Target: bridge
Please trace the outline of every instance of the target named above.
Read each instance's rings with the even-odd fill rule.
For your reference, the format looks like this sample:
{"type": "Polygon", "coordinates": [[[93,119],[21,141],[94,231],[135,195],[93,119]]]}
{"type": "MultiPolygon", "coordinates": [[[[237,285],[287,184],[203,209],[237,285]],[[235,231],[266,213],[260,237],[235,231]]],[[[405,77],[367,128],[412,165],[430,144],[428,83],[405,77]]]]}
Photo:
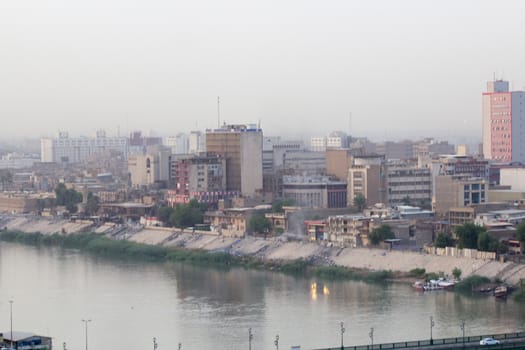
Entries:
{"type": "Polygon", "coordinates": [[[449,338],[420,340],[400,342],[362,345],[354,346],[343,346],[319,349],[316,350],[360,350],[403,349],[426,349],[430,350],[435,349],[467,349],[471,350],[476,349],[525,349],[525,332],[517,332],[513,333],[494,334],[449,338]],[[480,340],[489,337],[500,340],[500,344],[488,346],[486,345],[480,345],[480,340]]]}

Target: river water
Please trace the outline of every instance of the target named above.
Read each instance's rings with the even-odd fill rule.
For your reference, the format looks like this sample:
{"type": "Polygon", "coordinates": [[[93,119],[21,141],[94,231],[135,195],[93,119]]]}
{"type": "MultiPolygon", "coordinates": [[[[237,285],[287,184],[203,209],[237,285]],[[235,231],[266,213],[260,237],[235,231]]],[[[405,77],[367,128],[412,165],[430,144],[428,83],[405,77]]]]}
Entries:
{"type": "Polygon", "coordinates": [[[176,349],[179,342],[183,349],[249,349],[248,328],[252,329],[252,349],[275,349],[274,338],[279,334],[279,349],[289,349],[293,345],[300,345],[303,350],[340,346],[341,337],[340,322],[344,322],[344,341],[345,345],[370,344],[369,330],[374,327],[374,343],[430,338],[430,316],[434,318],[433,338],[461,336],[460,324],[464,319],[466,335],[508,332],[524,329],[525,305],[508,300],[502,302],[490,297],[466,297],[443,291],[420,293],[403,284],[369,284],[352,281],[345,282],[298,278],[272,272],[238,269],[223,270],[178,264],[172,265],[102,259],[71,250],[32,247],[0,242],[0,331],[10,333],[10,299],[12,303],[13,329],[52,336],[55,349],[62,349],[65,341],[69,350],[86,349],[85,324],[80,320],[88,318],[88,345],[90,349],[153,349],[153,337],[157,340],[159,350],[176,349]]]}

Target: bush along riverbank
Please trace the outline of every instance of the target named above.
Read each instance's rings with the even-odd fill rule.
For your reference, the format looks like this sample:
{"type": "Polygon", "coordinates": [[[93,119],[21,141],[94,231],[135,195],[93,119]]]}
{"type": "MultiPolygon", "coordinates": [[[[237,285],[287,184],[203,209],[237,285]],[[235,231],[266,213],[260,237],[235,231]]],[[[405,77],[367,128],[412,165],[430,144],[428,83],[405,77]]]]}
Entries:
{"type": "Polygon", "coordinates": [[[362,269],[354,269],[341,266],[319,266],[308,260],[300,259],[289,261],[263,260],[250,256],[237,256],[224,252],[213,252],[145,244],[124,240],[113,240],[102,235],[92,233],[70,234],[58,234],[46,235],[39,233],[31,233],[5,230],[0,232],[0,241],[11,242],[35,246],[52,246],[67,249],[74,249],[104,258],[131,259],[135,261],[166,263],[174,262],[189,263],[194,265],[219,268],[238,267],[276,271],[295,276],[310,277],[315,277],[327,280],[357,280],[369,282],[382,282],[394,279],[400,275],[389,271],[373,271],[362,269]]]}

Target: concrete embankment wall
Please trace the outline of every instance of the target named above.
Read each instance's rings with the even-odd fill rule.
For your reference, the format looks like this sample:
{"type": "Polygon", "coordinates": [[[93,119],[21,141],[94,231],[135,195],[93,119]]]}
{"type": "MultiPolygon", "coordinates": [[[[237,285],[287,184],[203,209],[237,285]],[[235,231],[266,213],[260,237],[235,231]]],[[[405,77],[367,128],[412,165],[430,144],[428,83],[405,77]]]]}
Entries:
{"type": "MultiPolygon", "coordinates": [[[[373,270],[387,270],[407,272],[415,268],[423,268],[428,272],[442,272],[446,275],[452,275],[453,268],[460,268],[463,277],[473,274],[484,276],[492,279],[497,278],[512,285],[519,283],[520,279],[525,278],[525,265],[511,262],[499,262],[487,255],[478,254],[472,259],[473,253],[461,254],[456,251],[441,255],[437,255],[421,252],[359,248],[347,248],[327,247],[316,243],[306,242],[288,242],[278,239],[267,239],[247,237],[243,239],[220,236],[206,232],[181,231],[180,229],[150,227],[146,228],[138,228],[124,231],[127,239],[141,243],[180,247],[190,249],[201,249],[211,251],[223,251],[236,255],[254,255],[262,259],[285,260],[293,260],[301,258],[314,259],[318,262],[356,268],[363,268],[373,270]]],[[[57,232],[71,233],[76,232],[96,231],[96,229],[84,223],[79,224],[66,221],[17,217],[7,219],[3,217],[0,223],[0,227],[25,232],[40,232],[44,234],[51,234],[57,232]]],[[[108,232],[115,232],[116,226],[106,225],[108,232]]]]}

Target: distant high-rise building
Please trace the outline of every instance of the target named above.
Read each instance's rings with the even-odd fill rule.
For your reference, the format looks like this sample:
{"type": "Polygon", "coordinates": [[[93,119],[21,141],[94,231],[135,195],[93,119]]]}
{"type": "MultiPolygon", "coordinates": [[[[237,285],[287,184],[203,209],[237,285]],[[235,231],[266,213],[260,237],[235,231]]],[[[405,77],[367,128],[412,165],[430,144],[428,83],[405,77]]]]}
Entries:
{"type": "Polygon", "coordinates": [[[202,133],[201,131],[191,131],[189,135],[188,146],[188,152],[191,153],[197,153],[204,152],[205,150],[205,138],[202,133]]]}
{"type": "Polygon", "coordinates": [[[41,162],[70,163],[80,163],[92,156],[107,151],[115,151],[120,152],[125,158],[128,154],[129,143],[127,137],[107,137],[105,131],[101,130],[96,132],[96,137],[80,137],[70,138],[67,132],[60,132],[57,138],[41,138],[41,162]]]}
{"type": "Polygon", "coordinates": [[[226,161],[226,186],[228,191],[239,191],[245,196],[252,196],[257,192],[262,191],[263,186],[262,155],[263,135],[262,130],[255,125],[223,125],[220,129],[206,130],[206,150],[209,155],[215,154],[223,156],[226,161]]]}
{"type": "Polygon", "coordinates": [[[487,92],[482,93],[483,133],[483,155],[485,159],[495,160],[502,162],[525,162],[525,91],[519,91],[509,92],[509,81],[497,80],[487,83],[487,92]]]}

